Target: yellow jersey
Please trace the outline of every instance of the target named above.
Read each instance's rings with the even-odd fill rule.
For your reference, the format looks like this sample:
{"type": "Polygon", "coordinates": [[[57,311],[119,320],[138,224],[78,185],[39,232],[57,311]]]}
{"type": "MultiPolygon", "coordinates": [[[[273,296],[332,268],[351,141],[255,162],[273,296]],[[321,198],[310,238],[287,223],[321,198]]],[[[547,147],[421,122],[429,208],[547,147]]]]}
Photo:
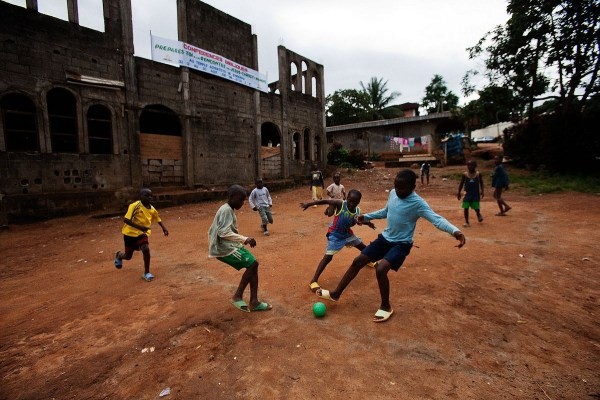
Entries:
{"type": "MultiPolygon", "coordinates": [[[[137,201],[129,205],[127,213],[126,212],[125,217],[134,223],[141,226],[149,228],[153,222],[161,222],[161,220],[158,212],[151,204],[149,209],[143,205],[141,201],[137,201]]],[[[150,229],[144,232],[125,223],[123,224],[122,233],[127,236],[136,237],[145,234],[149,236],[151,233],[150,229]]]]}

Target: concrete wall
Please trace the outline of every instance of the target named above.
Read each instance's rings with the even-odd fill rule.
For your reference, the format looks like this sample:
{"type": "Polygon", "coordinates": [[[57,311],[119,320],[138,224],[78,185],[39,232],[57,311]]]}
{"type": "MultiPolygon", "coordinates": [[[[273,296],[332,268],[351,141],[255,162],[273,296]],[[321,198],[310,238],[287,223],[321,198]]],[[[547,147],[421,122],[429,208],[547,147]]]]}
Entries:
{"type": "MultiPolygon", "coordinates": [[[[0,218],[18,219],[23,216],[32,217],[67,213],[71,210],[123,207],[143,184],[151,187],[179,185],[188,188],[224,186],[236,183],[250,185],[263,173],[259,153],[261,123],[272,122],[281,134],[281,154],[277,178],[292,179],[305,175],[312,163],[325,161],[323,66],[280,46],[278,50],[279,64],[279,80],[271,85],[276,89],[269,93],[263,93],[208,74],[133,57],[133,42],[130,4],[128,0],[118,1],[104,0],[105,33],[78,26],[75,20],[68,22],[0,1],[0,101],[6,94],[19,93],[34,102],[40,149],[25,152],[7,151],[4,128],[0,119],[0,218]],[[78,150],[73,153],[60,153],[52,149],[46,98],[48,91],[58,87],[66,89],[76,100],[78,131],[78,150]],[[147,108],[159,105],[174,114],[181,128],[180,140],[169,147],[181,146],[181,159],[161,154],[157,157],[142,154],[144,150],[159,147],[162,139],[140,131],[140,117],[147,108]],[[110,154],[89,154],[86,111],[96,103],[110,109],[113,147],[110,154]],[[308,151],[299,159],[293,160],[291,138],[298,131],[308,151]],[[81,76],[104,80],[101,84],[85,84],[72,78],[81,76]],[[90,202],[85,196],[95,192],[101,201],[90,202]],[[298,74],[291,74],[290,63],[298,64],[298,74]],[[313,150],[318,139],[322,143],[317,155],[313,150]],[[316,85],[301,84],[302,78],[316,85]],[[26,201],[27,196],[36,196],[33,201],[26,201]],[[301,83],[292,90],[292,82],[301,83]],[[39,201],[40,196],[53,200],[39,201]]],[[[177,0],[179,39],[218,54],[254,69],[258,67],[257,40],[249,25],[199,1],[177,0]]]]}

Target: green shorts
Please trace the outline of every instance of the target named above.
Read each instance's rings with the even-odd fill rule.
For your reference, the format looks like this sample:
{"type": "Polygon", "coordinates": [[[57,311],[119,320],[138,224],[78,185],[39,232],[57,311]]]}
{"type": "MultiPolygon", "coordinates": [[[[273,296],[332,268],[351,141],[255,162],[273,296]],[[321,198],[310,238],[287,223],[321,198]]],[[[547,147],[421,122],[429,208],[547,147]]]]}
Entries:
{"type": "Polygon", "coordinates": [[[475,210],[479,210],[480,208],[480,202],[478,201],[463,201],[462,206],[463,209],[468,209],[469,207],[475,210]]]}
{"type": "Polygon", "coordinates": [[[231,254],[227,256],[223,257],[217,257],[218,260],[223,262],[229,265],[238,270],[249,267],[256,262],[256,259],[250,251],[243,247],[236,250],[231,254]]]}

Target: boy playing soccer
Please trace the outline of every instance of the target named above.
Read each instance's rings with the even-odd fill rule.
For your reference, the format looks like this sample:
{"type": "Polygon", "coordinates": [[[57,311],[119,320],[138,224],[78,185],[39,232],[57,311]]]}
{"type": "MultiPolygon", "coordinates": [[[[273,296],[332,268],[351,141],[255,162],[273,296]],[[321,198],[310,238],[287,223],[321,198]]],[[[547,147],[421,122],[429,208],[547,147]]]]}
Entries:
{"type": "Polygon", "coordinates": [[[117,269],[122,269],[122,260],[131,260],[134,251],[142,251],[144,263],[144,274],[142,278],[150,283],[155,277],[150,272],[150,258],[149,241],[150,229],[152,222],[157,222],[162,229],[165,236],[168,236],[169,232],[162,222],[158,212],[151,204],[152,196],[152,190],[143,187],[140,192],[140,200],[129,205],[128,210],[124,218],[124,224],[122,230],[124,238],[125,252],[116,251],[114,264],[117,269]]]}
{"type": "Polygon", "coordinates": [[[208,232],[209,246],[209,257],[214,257],[238,270],[246,269],[242,276],[238,287],[231,299],[231,303],[242,312],[259,311],[265,311],[273,308],[269,303],[258,301],[258,262],[252,254],[243,245],[257,246],[254,238],[242,236],[238,232],[237,218],[234,211],[239,209],[243,206],[246,196],[246,192],[244,188],[238,185],[233,185],[228,190],[228,202],[220,207],[216,214],[208,232]],[[243,294],[249,283],[250,287],[250,306],[243,299],[243,294]]]}
{"type": "Polygon", "coordinates": [[[462,207],[464,210],[464,214],[465,222],[464,227],[469,227],[469,207],[474,209],[476,213],[478,221],[482,222],[483,218],[480,212],[480,201],[484,196],[484,187],[482,175],[477,170],[477,162],[471,159],[467,164],[468,171],[463,174],[462,179],[459,185],[457,196],[458,200],[461,200],[463,186],[465,193],[463,200],[462,207]]]}
{"type": "MultiPolygon", "coordinates": [[[[341,250],[344,246],[351,247],[355,247],[361,251],[366,247],[359,237],[355,236],[351,228],[356,224],[356,217],[361,214],[358,206],[362,196],[359,191],[352,189],[348,195],[347,200],[335,200],[337,199],[322,200],[306,203],[301,203],[299,206],[305,210],[313,205],[326,204],[334,208],[335,214],[334,220],[329,226],[327,236],[328,242],[325,255],[319,264],[310,284],[310,289],[314,292],[321,288],[317,282],[320,276],[335,254],[341,250]]],[[[375,225],[370,222],[364,223],[375,230],[375,225]]]]}
{"type": "Polygon", "coordinates": [[[413,245],[413,238],[417,220],[422,217],[429,221],[438,229],[453,235],[459,241],[458,248],[464,246],[466,239],[463,233],[442,217],[434,212],[426,202],[414,192],[417,176],[414,171],[406,169],[399,172],[394,181],[394,188],[390,193],[387,204],[383,209],[357,217],[357,224],[365,223],[375,219],[387,219],[387,226],[377,239],[372,242],[362,250],[361,254],[355,258],[343,277],[334,291],[320,289],[315,292],[319,297],[334,301],[338,301],[344,290],[367,263],[380,260],[376,268],[376,274],[381,300],[380,306],[374,317],[373,322],[383,322],[388,320],[393,312],[389,299],[390,295],[390,289],[389,280],[387,275],[390,269],[396,271],[400,268],[413,245]]]}
{"type": "Polygon", "coordinates": [[[252,190],[248,200],[251,208],[255,211],[258,211],[261,218],[261,227],[265,236],[269,236],[267,225],[268,223],[273,224],[273,219],[271,211],[272,201],[268,188],[264,187],[262,179],[258,178],[256,181],[256,188],[252,190]]]}

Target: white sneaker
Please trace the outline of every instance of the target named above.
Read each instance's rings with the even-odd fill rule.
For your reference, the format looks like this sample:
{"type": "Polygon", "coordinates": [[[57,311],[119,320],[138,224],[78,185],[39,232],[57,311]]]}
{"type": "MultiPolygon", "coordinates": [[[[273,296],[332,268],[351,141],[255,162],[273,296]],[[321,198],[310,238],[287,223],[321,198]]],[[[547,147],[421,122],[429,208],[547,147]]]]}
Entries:
{"type": "Polygon", "coordinates": [[[268,231],[264,231],[264,235],[267,236],[269,236],[270,235],[268,231]]]}

